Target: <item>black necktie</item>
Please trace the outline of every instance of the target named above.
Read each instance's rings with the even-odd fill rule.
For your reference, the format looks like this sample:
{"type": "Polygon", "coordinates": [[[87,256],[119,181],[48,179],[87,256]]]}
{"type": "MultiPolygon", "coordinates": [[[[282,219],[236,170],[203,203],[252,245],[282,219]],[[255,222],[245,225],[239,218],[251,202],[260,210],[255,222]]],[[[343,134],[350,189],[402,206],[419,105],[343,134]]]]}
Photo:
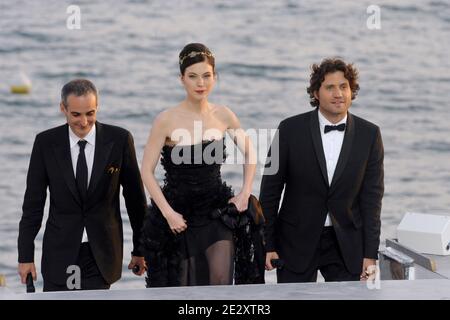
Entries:
{"type": "Polygon", "coordinates": [[[77,162],[76,173],[76,179],[78,190],[80,194],[83,201],[87,200],[86,199],[87,194],[88,176],[88,171],[86,159],[85,154],[85,147],[87,143],[88,142],[84,140],[80,140],[78,141],[79,149],[79,153],[77,162]]]}
{"type": "Polygon", "coordinates": [[[344,131],[345,129],[346,124],[344,123],[337,125],[325,125],[324,133],[327,133],[334,130],[340,131],[344,131]]]}

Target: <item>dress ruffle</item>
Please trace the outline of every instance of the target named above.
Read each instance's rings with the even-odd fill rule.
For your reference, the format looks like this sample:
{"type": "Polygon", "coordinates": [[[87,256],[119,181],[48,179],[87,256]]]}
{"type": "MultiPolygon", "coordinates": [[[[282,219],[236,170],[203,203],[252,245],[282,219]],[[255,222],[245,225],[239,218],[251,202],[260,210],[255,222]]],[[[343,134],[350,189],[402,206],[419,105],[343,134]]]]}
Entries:
{"type": "MultiPolygon", "coordinates": [[[[147,287],[180,286],[179,278],[181,261],[196,255],[218,240],[235,240],[236,262],[247,259],[242,255],[245,249],[249,254],[253,246],[246,248],[245,233],[230,229],[220,220],[211,215],[214,209],[227,207],[229,198],[233,197],[233,191],[226,183],[221,180],[220,168],[226,156],[224,140],[203,141],[200,145],[182,146],[164,146],[161,153],[161,163],[166,172],[162,192],[172,208],[186,219],[188,227],[183,233],[174,235],[171,231],[168,224],[156,204],[152,201],[144,221],[142,236],[142,244],[148,268],[146,280],[147,287]],[[177,161],[187,153],[191,153],[183,159],[188,160],[181,163],[177,161]],[[207,162],[213,157],[217,162],[207,162]],[[240,238],[235,237],[240,233],[240,238]]],[[[252,272],[239,272],[239,283],[246,283],[247,276],[252,272]]]]}

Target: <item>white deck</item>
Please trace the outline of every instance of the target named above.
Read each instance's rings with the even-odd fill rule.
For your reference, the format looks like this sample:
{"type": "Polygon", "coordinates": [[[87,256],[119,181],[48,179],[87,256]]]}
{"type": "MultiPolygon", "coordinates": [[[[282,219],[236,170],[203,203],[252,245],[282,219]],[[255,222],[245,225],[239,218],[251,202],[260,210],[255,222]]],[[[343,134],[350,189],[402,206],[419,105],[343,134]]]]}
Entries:
{"type": "Polygon", "coordinates": [[[255,285],[190,287],[114,290],[105,290],[66,292],[58,292],[23,294],[12,293],[5,288],[0,288],[0,299],[39,300],[53,299],[58,300],[74,299],[89,300],[276,300],[280,299],[287,300],[322,300],[327,299],[336,300],[383,300],[400,299],[404,300],[415,299],[422,300],[435,299],[450,299],[450,280],[445,279],[409,280],[388,280],[379,282],[379,288],[369,289],[364,282],[305,283],[297,284],[277,284],[255,285]]]}

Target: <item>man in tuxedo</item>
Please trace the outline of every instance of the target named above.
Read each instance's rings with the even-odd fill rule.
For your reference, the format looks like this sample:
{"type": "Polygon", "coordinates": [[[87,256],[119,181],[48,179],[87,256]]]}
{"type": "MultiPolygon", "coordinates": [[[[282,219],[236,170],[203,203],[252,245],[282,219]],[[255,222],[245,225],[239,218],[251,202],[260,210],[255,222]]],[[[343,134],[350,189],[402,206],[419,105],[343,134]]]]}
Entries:
{"type": "Polygon", "coordinates": [[[133,235],[133,250],[128,268],[138,275],[142,275],[146,268],[145,261],[139,250],[139,240],[144,215],[147,205],[136,157],[132,135],[124,129],[96,121],[97,110],[97,91],[93,83],[88,80],[79,79],[68,82],[62,89],[60,108],[67,120],[67,124],[39,133],[36,137],[31,156],[23,205],[23,214],[19,226],[18,249],[18,270],[23,284],[27,275],[31,272],[35,281],[37,277],[34,262],[34,240],[41,226],[48,187],[50,195],[50,207],[43,240],[41,268],[44,282],[44,291],[58,291],[74,289],[109,289],[110,285],[121,278],[123,254],[123,235],[119,196],[121,184],[133,235]],[[80,275],[81,288],[72,276],[80,275]]]}
{"type": "Polygon", "coordinates": [[[261,185],[260,200],[266,220],[266,270],[273,270],[272,259],[280,259],[285,264],[277,269],[277,282],[313,282],[317,280],[318,269],[327,281],[346,281],[366,279],[375,267],[379,247],[381,206],[384,189],[383,159],[384,155],[380,127],[347,112],[359,89],[357,69],[339,59],[324,59],[320,65],[313,64],[309,87],[310,103],[316,110],[288,118],[281,122],[267,159],[278,160],[279,167],[275,175],[264,174],[261,185]],[[281,208],[279,204],[283,189],[284,193],[281,208]]]}

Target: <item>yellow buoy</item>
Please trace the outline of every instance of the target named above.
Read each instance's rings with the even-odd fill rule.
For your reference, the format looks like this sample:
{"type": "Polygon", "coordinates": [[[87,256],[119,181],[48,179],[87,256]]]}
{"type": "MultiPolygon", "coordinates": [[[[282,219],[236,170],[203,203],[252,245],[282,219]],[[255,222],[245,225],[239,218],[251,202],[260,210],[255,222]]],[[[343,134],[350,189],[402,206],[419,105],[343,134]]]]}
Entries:
{"type": "Polygon", "coordinates": [[[0,274],[0,287],[5,287],[6,285],[6,281],[5,276],[0,274]]]}
{"type": "Polygon", "coordinates": [[[11,93],[16,94],[26,94],[30,93],[31,89],[31,86],[27,85],[12,85],[10,89],[11,93]]]}
{"type": "Polygon", "coordinates": [[[10,88],[10,92],[14,94],[27,94],[31,92],[31,89],[32,85],[30,80],[26,74],[23,70],[21,70],[18,75],[13,81],[11,84],[10,88]]]}

